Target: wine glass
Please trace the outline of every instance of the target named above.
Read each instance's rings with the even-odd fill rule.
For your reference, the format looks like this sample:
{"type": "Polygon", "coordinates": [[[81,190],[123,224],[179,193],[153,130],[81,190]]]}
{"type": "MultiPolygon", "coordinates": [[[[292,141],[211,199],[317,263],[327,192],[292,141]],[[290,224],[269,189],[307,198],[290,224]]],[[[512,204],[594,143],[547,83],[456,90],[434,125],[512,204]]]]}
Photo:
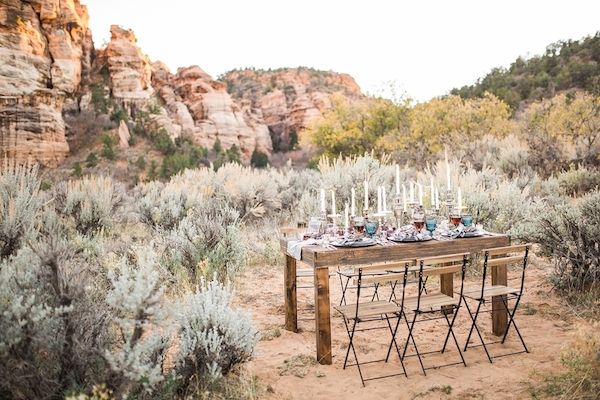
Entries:
{"type": "Polygon", "coordinates": [[[352,220],[352,225],[354,230],[354,234],[358,237],[362,237],[364,235],[365,231],[365,222],[364,217],[358,216],[354,216],[352,220]]]}
{"type": "Polygon", "coordinates": [[[450,221],[456,228],[461,222],[461,213],[459,209],[457,208],[453,208],[450,215],[450,221]]]}
{"type": "Polygon", "coordinates": [[[419,232],[424,228],[425,222],[425,213],[420,207],[419,209],[415,209],[413,213],[413,223],[417,232],[419,232]]]}

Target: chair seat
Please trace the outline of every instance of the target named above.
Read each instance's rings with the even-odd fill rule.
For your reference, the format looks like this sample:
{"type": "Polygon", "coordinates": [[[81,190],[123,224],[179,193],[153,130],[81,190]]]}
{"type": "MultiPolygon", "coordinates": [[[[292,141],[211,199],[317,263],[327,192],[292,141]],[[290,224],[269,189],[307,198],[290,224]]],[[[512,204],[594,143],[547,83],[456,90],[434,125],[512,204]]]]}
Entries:
{"type": "MultiPolygon", "coordinates": [[[[363,318],[386,314],[396,313],[400,311],[399,306],[393,302],[383,300],[377,301],[359,303],[358,318],[363,318]]],[[[340,306],[335,306],[334,309],[348,319],[353,319],[356,315],[356,303],[351,304],[340,306]]]]}
{"type": "MultiPolygon", "coordinates": [[[[442,293],[437,293],[433,294],[421,295],[420,303],[419,307],[420,311],[434,311],[441,308],[441,307],[457,305],[460,299],[456,297],[452,297],[442,293]]],[[[417,308],[418,296],[413,296],[404,298],[404,307],[411,311],[416,311],[417,308]]],[[[396,299],[398,300],[393,300],[397,303],[401,303],[401,299],[396,299]]]]}
{"type": "Polygon", "coordinates": [[[465,288],[463,291],[463,295],[468,298],[478,300],[482,298],[486,299],[495,296],[509,295],[510,294],[515,295],[519,295],[519,290],[511,287],[500,285],[493,285],[484,288],[483,298],[481,295],[481,288],[465,288]]]}

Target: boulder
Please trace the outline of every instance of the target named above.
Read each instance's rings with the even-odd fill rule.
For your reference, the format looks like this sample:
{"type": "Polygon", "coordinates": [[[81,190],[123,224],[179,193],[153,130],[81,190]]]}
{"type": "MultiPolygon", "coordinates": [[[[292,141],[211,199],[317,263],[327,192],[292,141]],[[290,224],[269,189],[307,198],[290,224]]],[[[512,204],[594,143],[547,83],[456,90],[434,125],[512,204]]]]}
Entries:
{"type": "Polygon", "coordinates": [[[118,128],[119,146],[121,149],[125,149],[129,148],[129,141],[131,137],[130,134],[129,129],[127,125],[124,121],[121,120],[118,128]]]}

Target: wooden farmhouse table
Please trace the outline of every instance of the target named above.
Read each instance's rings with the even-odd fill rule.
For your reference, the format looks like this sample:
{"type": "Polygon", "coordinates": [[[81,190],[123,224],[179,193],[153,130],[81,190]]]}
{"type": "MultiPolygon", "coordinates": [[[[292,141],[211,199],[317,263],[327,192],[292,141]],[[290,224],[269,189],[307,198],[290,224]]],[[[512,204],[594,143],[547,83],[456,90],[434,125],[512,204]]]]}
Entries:
{"type": "MultiPolygon", "coordinates": [[[[329,276],[329,269],[341,266],[350,266],[381,262],[391,262],[400,260],[447,255],[470,252],[475,253],[487,248],[501,247],[510,245],[510,237],[502,234],[490,234],[485,236],[441,241],[432,240],[425,242],[401,243],[383,246],[379,245],[361,248],[344,248],[332,249],[319,246],[306,246],[302,248],[300,261],[314,269],[314,283],[317,361],[322,364],[332,364],[329,276]]],[[[285,308],[285,329],[294,332],[298,331],[297,319],[296,266],[298,260],[287,253],[288,242],[295,239],[289,238],[280,238],[280,246],[286,257],[286,264],[284,272],[285,308]]],[[[493,301],[492,321],[493,333],[498,336],[503,335],[507,327],[507,313],[501,306],[503,297],[495,297],[493,301]]],[[[497,266],[492,268],[492,285],[507,285],[507,266],[497,266]]],[[[453,273],[440,276],[441,292],[453,297],[453,273]]]]}

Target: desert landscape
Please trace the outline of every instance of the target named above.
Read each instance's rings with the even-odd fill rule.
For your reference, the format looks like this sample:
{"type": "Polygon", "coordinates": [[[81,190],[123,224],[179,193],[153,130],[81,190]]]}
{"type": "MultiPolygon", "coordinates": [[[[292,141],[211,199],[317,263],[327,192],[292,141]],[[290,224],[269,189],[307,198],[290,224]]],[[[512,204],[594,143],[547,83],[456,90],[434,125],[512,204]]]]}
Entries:
{"type": "MultiPolygon", "coordinates": [[[[0,399],[600,399],[600,32],[591,30],[583,37],[564,38],[521,56],[515,49],[505,66],[481,64],[490,73],[468,79],[454,77],[447,59],[448,77],[464,83],[414,98],[389,82],[379,95],[362,86],[365,77],[304,66],[245,67],[210,74],[199,65],[170,67],[170,60],[159,61],[141,43],[155,47],[128,27],[112,24],[101,37],[92,31],[93,9],[113,15],[110,3],[91,0],[0,0],[0,399]],[[356,366],[343,367],[351,336],[357,356],[363,362],[385,357],[391,338],[385,319],[401,317],[396,337],[400,353],[408,339],[411,316],[436,316],[439,318],[415,325],[413,334],[428,366],[460,362],[423,373],[412,344],[402,360],[407,374],[363,382],[356,366]],[[481,315],[477,325],[485,341],[495,341],[508,329],[506,343],[488,345],[491,354],[519,353],[489,360],[475,333],[467,341],[472,322],[463,300],[473,310],[481,299],[459,291],[464,270],[465,287],[481,289],[484,276],[495,292],[484,297],[488,304],[517,304],[513,326],[504,309],[481,315]],[[367,282],[357,304],[368,311],[389,310],[359,317],[355,302],[363,282],[382,281],[378,299],[367,282]],[[383,324],[383,330],[358,331],[354,337],[345,329],[356,321],[383,324]],[[452,316],[458,345],[439,353],[452,316]],[[345,309],[339,271],[350,275],[345,309]],[[514,326],[517,325],[529,352],[525,353],[514,326]],[[399,289],[406,275],[406,305],[399,289]]],[[[401,357],[393,351],[389,362],[361,365],[365,377],[402,373],[401,357]]],[[[474,53],[466,41],[456,42],[456,64],[462,68],[486,57],[483,52],[463,61],[457,54],[474,53]]],[[[329,40],[314,42],[297,53],[306,57],[331,53],[329,40]]],[[[198,61],[232,57],[236,52],[198,53],[198,61]]],[[[183,5],[147,5],[155,14],[170,13],[183,5]]],[[[427,75],[402,76],[423,86],[438,79],[427,75]]],[[[204,25],[164,20],[194,32],[204,25]]],[[[165,34],[174,58],[181,41],[165,34]]],[[[425,53],[443,55],[445,49],[422,44],[425,53]]],[[[369,10],[348,4],[348,12],[358,17],[369,10]]],[[[517,48],[510,35],[502,38],[506,48],[517,48]]],[[[286,58],[269,47],[263,56],[286,58]]],[[[424,63],[424,53],[403,64],[424,63]]],[[[145,32],[138,14],[129,18],[145,32]]],[[[229,32],[249,32],[240,24],[229,32]]],[[[555,35],[550,23],[539,27],[555,35]]]]}

